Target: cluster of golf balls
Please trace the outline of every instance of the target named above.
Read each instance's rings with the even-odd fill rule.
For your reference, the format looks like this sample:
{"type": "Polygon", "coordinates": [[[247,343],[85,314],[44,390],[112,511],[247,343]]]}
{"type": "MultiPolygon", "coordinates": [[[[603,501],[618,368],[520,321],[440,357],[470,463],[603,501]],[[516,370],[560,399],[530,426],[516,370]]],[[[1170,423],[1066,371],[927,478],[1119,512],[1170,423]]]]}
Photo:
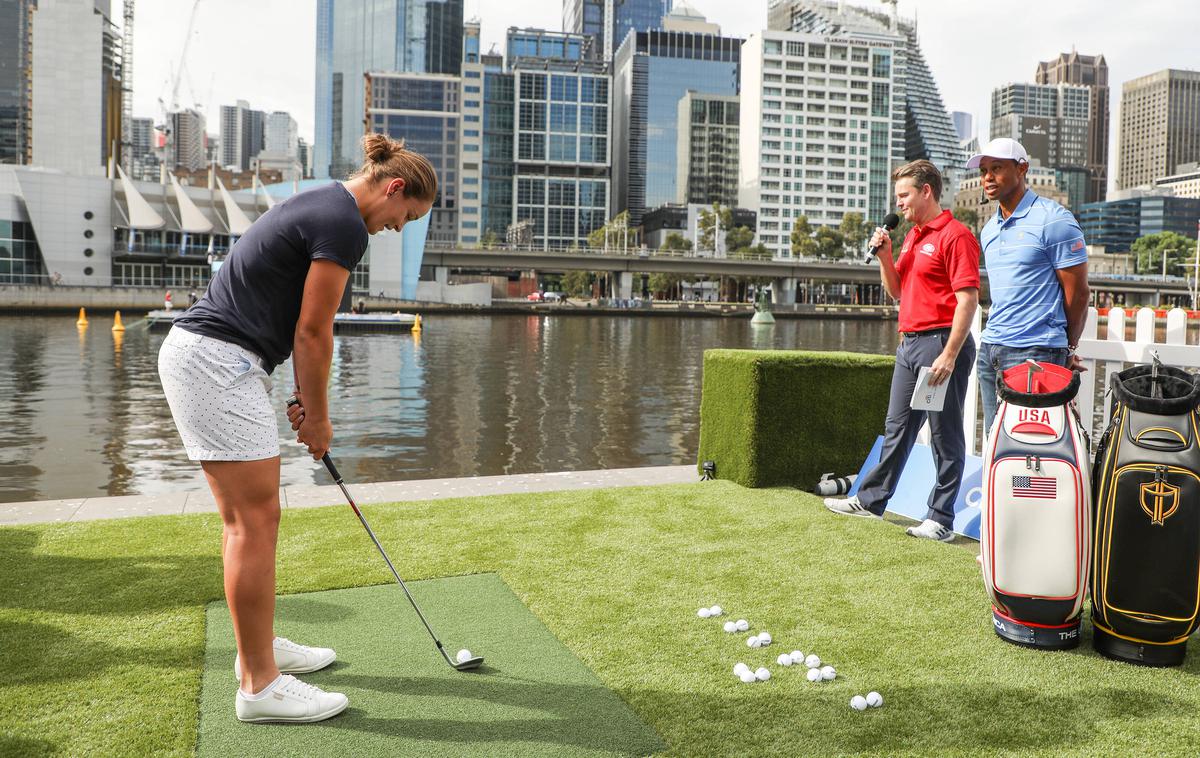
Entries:
{"type": "Polygon", "coordinates": [[[736,621],[729,620],[724,623],[723,628],[726,633],[735,633],[741,631],[747,631],[749,628],[749,622],[745,619],[740,619],[736,621]]]}
{"type": "Polygon", "coordinates": [[[723,609],[718,605],[714,605],[710,607],[702,607],[698,609],[697,616],[701,618],[707,618],[721,616],[723,613],[723,609]]]}
{"type": "Polygon", "coordinates": [[[734,675],[740,679],[743,683],[752,683],[758,681],[768,681],[771,677],[771,673],[766,667],[760,667],[752,671],[744,662],[739,662],[733,667],[734,675]]]}
{"type": "Polygon", "coordinates": [[[750,636],[746,641],[747,646],[751,648],[757,648],[769,646],[773,640],[770,634],[764,631],[758,634],[750,636]]]}
{"type": "Polygon", "coordinates": [[[883,699],[879,692],[873,691],[868,693],[865,697],[858,695],[853,696],[850,701],[850,706],[857,711],[862,711],[869,707],[881,707],[883,704],[883,699]]]}

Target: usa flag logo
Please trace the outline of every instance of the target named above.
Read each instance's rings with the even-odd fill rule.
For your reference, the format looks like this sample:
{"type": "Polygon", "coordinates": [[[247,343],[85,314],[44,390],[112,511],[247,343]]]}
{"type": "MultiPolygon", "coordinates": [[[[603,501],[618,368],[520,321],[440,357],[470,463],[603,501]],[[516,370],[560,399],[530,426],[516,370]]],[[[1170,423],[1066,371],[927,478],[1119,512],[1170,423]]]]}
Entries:
{"type": "Polygon", "coordinates": [[[1013,476],[1012,481],[1012,494],[1016,497],[1052,499],[1057,498],[1057,480],[1053,477],[1027,476],[1013,476]]]}

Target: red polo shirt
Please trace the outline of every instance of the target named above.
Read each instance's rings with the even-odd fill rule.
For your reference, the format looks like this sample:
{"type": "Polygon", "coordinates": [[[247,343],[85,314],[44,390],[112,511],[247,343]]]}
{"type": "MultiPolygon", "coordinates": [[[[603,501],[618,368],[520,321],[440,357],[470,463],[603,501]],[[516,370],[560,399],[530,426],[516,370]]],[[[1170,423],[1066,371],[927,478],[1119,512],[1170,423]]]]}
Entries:
{"type": "Polygon", "coordinates": [[[900,280],[901,292],[898,331],[923,331],[951,326],[957,302],[955,292],[965,288],[978,288],[980,284],[979,267],[980,247],[972,232],[952,216],[947,209],[923,226],[916,226],[906,235],[896,267],[900,280]]]}

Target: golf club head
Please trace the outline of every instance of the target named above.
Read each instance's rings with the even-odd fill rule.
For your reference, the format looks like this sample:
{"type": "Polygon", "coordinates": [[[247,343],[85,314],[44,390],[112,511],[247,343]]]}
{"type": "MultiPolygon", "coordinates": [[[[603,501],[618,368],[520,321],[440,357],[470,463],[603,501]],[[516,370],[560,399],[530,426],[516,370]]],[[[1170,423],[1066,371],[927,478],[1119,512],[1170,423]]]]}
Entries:
{"type": "Polygon", "coordinates": [[[484,657],[480,656],[474,656],[460,663],[456,662],[452,664],[455,669],[459,671],[466,671],[475,670],[481,667],[484,661],[484,657]]]}

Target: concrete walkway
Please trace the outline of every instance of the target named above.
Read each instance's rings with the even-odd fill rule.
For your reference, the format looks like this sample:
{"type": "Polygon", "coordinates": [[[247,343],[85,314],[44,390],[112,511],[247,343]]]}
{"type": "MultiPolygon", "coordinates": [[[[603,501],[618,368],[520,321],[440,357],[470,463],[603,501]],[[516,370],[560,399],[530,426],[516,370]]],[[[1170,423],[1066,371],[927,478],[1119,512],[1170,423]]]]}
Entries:
{"type": "MultiPolygon", "coordinates": [[[[697,467],[690,465],[571,472],[471,477],[358,484],[348,483],[347,487],[359,505],[404,501],[417,501],[478,496],[698,482],[697,467]]],[[[192,491],[164,495],[101,497],[0,504],[0,526],[53,522],[76,522],[90,520],[217,511],[214,499],[208,491],[192,491]]],[[[318,507],[346,503],[340,489],[334,485],[306,485],[280,488],[280,503],[285,508],[318,507]]]]}

